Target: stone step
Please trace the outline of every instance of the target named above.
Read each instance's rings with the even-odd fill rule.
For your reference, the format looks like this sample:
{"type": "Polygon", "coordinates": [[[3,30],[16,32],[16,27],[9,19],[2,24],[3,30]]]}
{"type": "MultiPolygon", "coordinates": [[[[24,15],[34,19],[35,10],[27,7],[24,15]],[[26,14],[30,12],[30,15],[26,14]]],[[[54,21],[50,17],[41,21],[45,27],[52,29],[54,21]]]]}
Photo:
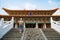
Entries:
{"type": "Polygon", "coordinates": [[[48,40],[60,40],[60,34],[56,31],[53,29],[42,29],[43,33],[44,33],[48,40]]]}
{"type": "Polygon", "coordinates": [[[20,37],[22,35],[6,35],[3,37],[20,37]]]}
{"type": "Polygon", "coordinates": [[[48,38],[48,40],[60,40],[60,38],[48,38]]]}
{"type": "Polygon", "coordinates": [[[17,29],[13,29],[15,28],[12,29],[4,35],[2,39],[0,40],[20,40],[22,35],[23,34],[18,32],[20,31],[17,29]]]}
{"type": "Polygon", "coordinates": [[[3,38],[0,40],[20,40],[20,38],[3,38]]]}

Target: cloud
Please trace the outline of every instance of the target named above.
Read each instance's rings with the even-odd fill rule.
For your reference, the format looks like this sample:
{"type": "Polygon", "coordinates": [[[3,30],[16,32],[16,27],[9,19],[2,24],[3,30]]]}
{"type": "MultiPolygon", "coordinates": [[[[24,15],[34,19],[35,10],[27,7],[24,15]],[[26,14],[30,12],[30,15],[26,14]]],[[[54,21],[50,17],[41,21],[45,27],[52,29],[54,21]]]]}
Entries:
{"type": "Polygon", "coordinates": [[[57,2],[55,2],[52,0],[48,0],[48,3],[52,5],[53,4],[57,4],[57,2]]]}
{"type": "Polygon", "coordinates": [[[53,3],[52,0],[48,0],[48,3],[51,4],[53,3]]]}
{"type": "Polygon", "coordinates": [[[38,7],[34,4],[30,3],[25,3],[24,6],[25,9],[30,10],[36,9],[38,7]]]}

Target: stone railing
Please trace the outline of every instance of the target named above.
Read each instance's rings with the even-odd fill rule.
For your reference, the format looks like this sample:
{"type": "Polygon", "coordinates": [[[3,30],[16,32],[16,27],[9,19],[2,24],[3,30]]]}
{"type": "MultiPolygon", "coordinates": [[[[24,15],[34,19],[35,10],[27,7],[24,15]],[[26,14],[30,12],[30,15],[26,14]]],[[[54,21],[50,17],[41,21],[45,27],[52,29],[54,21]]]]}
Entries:
{"type": "Polygon", "coordinates": [[[13,16],[11,20],[8,24],[6,23],[0,25],[4,25],[5,26],[1,26],[0,29],[0,39],[10,30],[13,28],[14,19],[13,16]]]}
{"type": "Polygon", "coordinates": [[[1,18],[0,22],[0,26],[1,28],[4,24],[4,18],[1,18]],[[3,24],[3,25],[2,26],[2,24],[3,24]]]}
{"type": "Polygon", "coordinates": [[[23,32],[21,38],[21,40],[24,40],[24,36],[26,29],[25,27],[23,30],[23,32]]]}
{"type": "Polygon", "coordinates": [[[58,32],[60,33],[60,21],[54,21],[51,16],[51,28],[52,28],[58,32]]]}

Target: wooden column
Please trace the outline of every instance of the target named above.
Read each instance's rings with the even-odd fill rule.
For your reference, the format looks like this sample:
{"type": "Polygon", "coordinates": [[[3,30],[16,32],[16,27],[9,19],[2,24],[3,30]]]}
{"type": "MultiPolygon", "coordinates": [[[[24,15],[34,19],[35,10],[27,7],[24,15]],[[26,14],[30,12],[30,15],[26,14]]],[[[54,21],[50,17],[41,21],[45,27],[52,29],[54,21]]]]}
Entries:
{"type": "Polygon", "coordinates": [[[46,23],[44,23],[43,28],[46,29],[46,23]]]}
{"type": "Polygon", "coordinates": [[[36,21],[36,28],[38,28],[38,23],[36,21]]]}
{"type": "Polygon", "coordinates": [[[15,28],[18,28],[17,22],[15,25],[15,28]]]}
{"type": "Polygon", "coordinates": [[[47,21],[45,17],[44,22],[43,28],[46,29],[46,21],[47,21]]]}
{"type": "Polygon", "coordinates": [[[25,21],[24,23],[24,29],[25,27],[25,21]]]}

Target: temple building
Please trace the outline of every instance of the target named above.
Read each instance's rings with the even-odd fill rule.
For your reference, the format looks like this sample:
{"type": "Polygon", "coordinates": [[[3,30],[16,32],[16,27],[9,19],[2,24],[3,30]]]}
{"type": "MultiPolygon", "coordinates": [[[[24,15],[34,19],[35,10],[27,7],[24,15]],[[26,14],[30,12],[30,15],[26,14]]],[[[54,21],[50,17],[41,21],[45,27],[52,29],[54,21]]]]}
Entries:
{"type": "Polygon", "coordinates": [[[5,8],[2,9],[10,15],[1,15],[0,18],[4,18],[6,21],[11,19],[11,17],[14,17],[14,28],[17,28],[19,26],[19,22],[20,23],[25,26],[22,27],[27,28],[51,28],[50,17],[53,17],[53,20],[56,20],[56,21],[60,19],[57,17],[60,17],[56,15],[54,16],[51,15],[54,14],[59,8],[54,9],[50,10],[12,10],[5,8]],[[57,18],[58,18],[59,19],[57,19],[57,18]]]}
{"type": "Polygon", "coordinates": [[[52,15],[56,13],[58,13],[56,14],[60,13],[60,9],[58,8],[53,9],[49,10],[36,10],[38,9],[34,10],[24,10],[26,9],[22,10],[12,10],[5,8],[3,8],[4,11],[10,15],[0,15],[0,40],[60,40],[60,15],[52,15]]]}

